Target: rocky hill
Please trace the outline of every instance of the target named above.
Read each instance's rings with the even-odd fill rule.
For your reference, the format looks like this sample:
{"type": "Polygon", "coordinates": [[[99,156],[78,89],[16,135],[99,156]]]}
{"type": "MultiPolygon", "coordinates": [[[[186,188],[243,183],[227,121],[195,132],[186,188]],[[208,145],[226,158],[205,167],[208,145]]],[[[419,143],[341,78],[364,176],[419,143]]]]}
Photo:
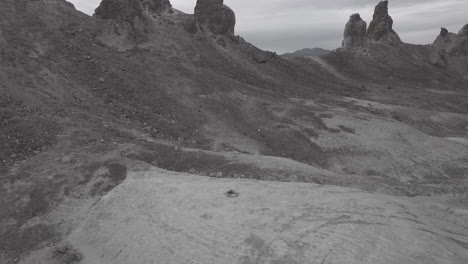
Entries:
{"type": "Polygon", "coordinates": [[[304,49],[298,50],[294,52],[289,53],[285,53],[280,56],[285,58],[302,57],[313,57],[325,55],[329,53],[331,51],[320,48],[315,48],[309,49],[311,48],[306,48],[304,49]]]}
{"type": "Polygon", "coordinates": [[[380,2],[369,28],[359,15],[353,15],[345,30],[343,47],[322,57],[286,59],[253,46],[235,33],[235,13],[220,0],[197,0],[193,16],[174,9],[168,0],[103,0],[92,17],[85,15],[63,0],[2,0],[0,4],[0,235],[0,263],[152,263],[210,263],[466,263],[467,257],[468,113],[466,26],[457,35],[443,31],[432,45],[421,46],[402,43],[393,28],[387,1],[380,2]]]}
{"type": "Polygon", "coordinates": [[[377,81],[383,83],[389,83],[401,82],[402,85],[407,84],[447,89],[459,89],[466,90],[467,77],[465,73],[468,69],[465,47],[466,40],[461,30],[460,34],[447,33],[445,29],[432,45],[415,45],[402,42],[399,36],[393,29],[393,21],[388,11],[388,1],[381,1],[376,7],[373,19],[368,28],[366,22],[357,14],[352,15],[345,28],[344,35],[343,47],[324,57],[327,62],[340,71],[355,78],[377,81]]]}

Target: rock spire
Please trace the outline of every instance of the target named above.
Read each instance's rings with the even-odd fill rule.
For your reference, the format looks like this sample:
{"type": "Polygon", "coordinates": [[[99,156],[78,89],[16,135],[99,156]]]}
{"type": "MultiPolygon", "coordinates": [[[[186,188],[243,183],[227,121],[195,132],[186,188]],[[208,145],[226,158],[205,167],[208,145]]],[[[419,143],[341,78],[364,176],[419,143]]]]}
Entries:
{"type": "Polygon", "coordinates": [[[374,42],[395,45],[402,43],[401,39],[398,35],[393,29],[393,21],[392,17],[388,14],[388,1],[380,1],[378,5],[375,8],[372,22],[371,22],[367,31],[367,37],[369,41],[374,42]]]}
{"type": "Polygon", "coordinates": [[[359,14],[354,14],[350,16],[349,22],[346,25],[344,32],[343,48],[348,49],[364,46],[366,42],[366,33],[367,23],[361,18],[359,14]]]}
{"type": "Polygon", "coordinates": [[[234,12],[228,7],[224,5],[223,0],[197,0],[194,14],[196,22],[201,26],[201,28],[210,32],[217,35],[226,35],[233,36],[236,20],[234,12]]]}

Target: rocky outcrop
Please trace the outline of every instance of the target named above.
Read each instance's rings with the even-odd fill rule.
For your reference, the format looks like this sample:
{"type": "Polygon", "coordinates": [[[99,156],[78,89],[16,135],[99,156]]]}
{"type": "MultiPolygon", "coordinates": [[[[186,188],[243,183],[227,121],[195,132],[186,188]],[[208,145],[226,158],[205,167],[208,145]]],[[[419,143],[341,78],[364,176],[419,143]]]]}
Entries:
{"type": "Polygon", "coordinates": [[[102,0],[101,4],[96,10],[94,15],[86,25],[97,39],[107,45],[122,51],[131,49],[137,46],[154,49],[158,52],[167,51],[178,56],[186,50],[190,50],[190,42],[192,38],[205,38],[212,35],[218,45],[226,46],[228,39],[239,41],[234,36],[234,29],[236,20],[234,12],[228,7],[223,4],[223,0],[198,0],[195,9],[194,16],[173,9],[169,0],[102,0]],[[174,46],[178,47],[178,52],[175,51],[174,46]],[[188,46],[182,49],[184,45],[188,46]]]}
{"type": "Polygon", "coordinates": [[[462,36],[468,36],[468,24],[466,25],[460,30],[458,34],[462,36]]]}
{"type": "Polygon", "coordinates": [[[439,50],[444,49],[448,46],[452,44],[456,41],[458,37],[457,34],[451,33],[445,28],[441,28],[441,31],[439,35],[436,39],[433,44],[434,47],[439,50]]]}
{"type": "Polygon", "coordinates": [[[159,13],[170,10],[172,6],[168,0],[103,0],[100,5],[95,11],[95,16],[102,19],[132,19],[135,17],[140,17],[144,15],[145,11],[152,13],[159,13]]]}
{"type": "Polygon", "coordinates": [[[448,34],[449,33],[447,29],[445,28],[441,28],[440,36],[442,37],[446,37],[448,34]]]}
{"type": "Polygon", "coordinates": [[[381,1],[375,8],[373,19],[368,28],[366,29],[367,24],[362,19],[359,14],[352,14],[346,26],[344,32],[344,39],[342,43],[343,49],[348,50],[364,47],[370,43],[380,43],[393,45],[397,45],[402,43],[401,39],[393,29],[393,20],[388,12],[388,1],[381,1]]]}
{"type": "Polygon", "coordinates": [[[234,12],[228,7],[224,5],[223,0],[197,0],[194,16],[196,21],[204,31],[208,31],[216,35],[221,35],[234,36],[234,31],[236,20],[234,12]]]}
{"type": "Polygon", "coordinates": [[[468,54],[468,24],[460,30],[458,34],[448,32],[448,30],[444,28],[441,29],[441,32],[432,45],[438,52],[443,54],[447,53],[454,54],[468,54]]]}
{"type": "Polygon", "coordinates": [[[453,55],[457,56],[464,55],[468,55],[468,24],[459,31],[459,34],[451,33],[446,29],[442,28],[440,33],[432,45],[433,49],[428,56],[430,63],[439,67],[445,67],[449,63],[450,59],[453,55]]]}
{"type": "Polygon", "coordinates": [[[375,11],[374,13],[372,22],[371,22],[367,31],[367,37],[370,42],[374,42],[395,45],[402,43],[401,39],[398,35],[393,29],[393,21],[392,17],[388,14],[388,1],[382,1],[375,7],[375,11]]]}
{"type": "Polygon", "coordinates": [[[159,23],[155,23],[155,20],[169,15],[173,13],[171,4],[169,0],[102,0],[100,6],[96,9],[93,17],[86,23],[85,27],[89,30],[101,41],[107,45],[123,51],[132,48],[141,43],[149,41],[149,34],[156,32],[160,32],[165,29],[159,23]]]}
{"type": "Polygon", "coordinates": [[[353,14],[350,18],[348,23],[346,25],[344,32],[344,39],[342,45],[344,49],[350,49],[364,46],[366,42],[366,33],[367,23],[361,18],[359,14],[353,14]]]}

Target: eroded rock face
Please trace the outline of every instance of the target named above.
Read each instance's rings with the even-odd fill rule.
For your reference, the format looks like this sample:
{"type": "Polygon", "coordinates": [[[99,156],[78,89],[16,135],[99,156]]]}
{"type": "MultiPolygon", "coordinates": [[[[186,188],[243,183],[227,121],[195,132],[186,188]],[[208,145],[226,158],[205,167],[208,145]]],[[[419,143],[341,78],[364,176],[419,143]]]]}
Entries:
{"type": "Polygon", "coordinates": [[[441,28],[440,36],[442,37],[446,37],[449,32],[448,31],[446,28],[441,28]]]}
{"type": "Polygon", "coordinates": [[[233,37],[236,20],[234,12],[228,7],[224,5],[223,0],[198,0],[195,9],[195,18],[197,23],[204,29],[208,30],[213,33],[217,35],[229,35],[233,37]]]}
{"type": "Polygon", "coordinates": [[[447,63],[447,61],[445,57],[446,53],[445,49],[447,45],[450,45],[454,40],[454,36],[456,39],[456,34],[450,33],[449,32],[446,28],[441,28],[441,31],[439,35],[433,44],[433,47],[435,47],[435,50],[431,51],[428,55],[429,62],[434,65],[439,67],[442,68],[446,67],[447,63]]]}
{"type": "MultiPolygon", "coordinates": [[[[101,4],[95,11],[93,18],[88,21],[84,27],[93,32],[99,40],[109,46],[116,48],[121,51],[130,49],[141,43],[145,42],[151,39],[150,34],[156,32],[159,25],[152,20],[172,14],[172,7],[169,0],[102,0],[101,4]]],[[[160,26],[160,32],[165,26],[160,26]]]]}
{"type": "Polygon", "coordinates": [[[468,36],[468,24],[466,25],[459,31],[459,35],[464,36],[468,36]]]}
{"type": "Polygon", "coordinates": [[[441,31],[439,35],[436,39],[433,45],[436,46],[445,46],[445,44],[453,43],[457,38],[459,36],[455,35],[457,34],[451,33],[445,28],[441,28],[441,31]]]}
{"type": "Polygon", "coordinates": [[[95,15],[102,19],[131,19],[137,16],[142,16],[145,10],[154,13],[159,13],[165,11],[170,10],[172,6],[168,0],[103,0],[100,5],[95,11],[95,15]]]}
{"type": "Polygon", "coordinates": [[[382,1],[376,6],[374,14],[372,22],[371,22],[367,31],[367,37],[369,41],[374,42],[384,43],[388,44],[395,45],[402,43],[401,39],[398,35],[393,29],[393,21],[392,17],[388,14],[388,1],[382,1]]]}
{"type": "Polygon", "coordinates": [[[459,34],[451,33],[446,29],[442,28],[439,36],[437,37],[432,46],[438,51],[443,53],[460,54],[468,54],[468,24],[459,31],[459,34]]]}
{"type": "Polygon", "coordinates": [[[343,48],[348,49],[354,48],[356,47],[360,47],[364,45],[366,41],[367,23],[361,18],[359,14],[353,14],[350,18],[348,23],[346,25],[344,32],[343,48]]]}

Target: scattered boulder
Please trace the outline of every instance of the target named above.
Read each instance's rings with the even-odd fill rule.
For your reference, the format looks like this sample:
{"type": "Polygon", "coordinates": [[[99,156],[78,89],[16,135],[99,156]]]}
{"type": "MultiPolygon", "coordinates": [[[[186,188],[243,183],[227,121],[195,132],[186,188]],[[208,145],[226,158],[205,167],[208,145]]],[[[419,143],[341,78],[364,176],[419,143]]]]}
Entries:
{"type": "Polygon", "coordinates": [[[234,30],[236,21],[235,14],[230,8],[223,4],[223,0],[197,0],[194,14],[196,22],[200,25],[201,28],[212,33],[217,35],[221,35],[234,36],[234,30]]]}
{"type": "Polygon", "coordinates": [[[442,51],[436,51],[429,53],[428,58],[430,63],[438,67],[443,68],[447,66],[447,61],[445,57],[445,53],[444,50],[440,50],[442,51]]]}
{"type": "Polygon", "coordinates": [[[239,196],[240,195],[237,191],[230,189],[232,190],[227,191],[225,194],[226,197],[231,198],[235,198],[239,196]]]}
{"type": "Polygon", "coordinates": [[[348,49],[359,47],[363,46],[366,42],[367,23],[360,17],[360,14],[354,14],[350,17],[349,21],[346,25],[344,32],[344,39],[342,44],[343,48],[348,49]]]}
{"type": "Polygon", "coordinates": [[[277,55],[277,54],[272,52],[266,51],[262,51],[264,52],[258,52],[253,54],[252,57],[255,62],[259,64],[263,64],[268,62],[278,56],[277,55]]]}
{"type": "Polygon", "coordinates": [[[67,264],[78,263],[83,259],[83,255],[78,251],[70,244],[66,243],[67,244],[63,244],[56,246],[52,253],[53,253],[52,258],[52,262],[55,263],[60,263],[67,264]]]}
{"type": "Polygon", "coordinates": [[[383,43],[393,45],[397,45],[403,43],[398,35],[393,29],[393,21],[392,17],[388,14],[388,1],[382,1],[375,7],[375,11],[374,13],[372,22],[371,22],[367,31],[367,36],[368,40],[372,42],[383,43]]]}

